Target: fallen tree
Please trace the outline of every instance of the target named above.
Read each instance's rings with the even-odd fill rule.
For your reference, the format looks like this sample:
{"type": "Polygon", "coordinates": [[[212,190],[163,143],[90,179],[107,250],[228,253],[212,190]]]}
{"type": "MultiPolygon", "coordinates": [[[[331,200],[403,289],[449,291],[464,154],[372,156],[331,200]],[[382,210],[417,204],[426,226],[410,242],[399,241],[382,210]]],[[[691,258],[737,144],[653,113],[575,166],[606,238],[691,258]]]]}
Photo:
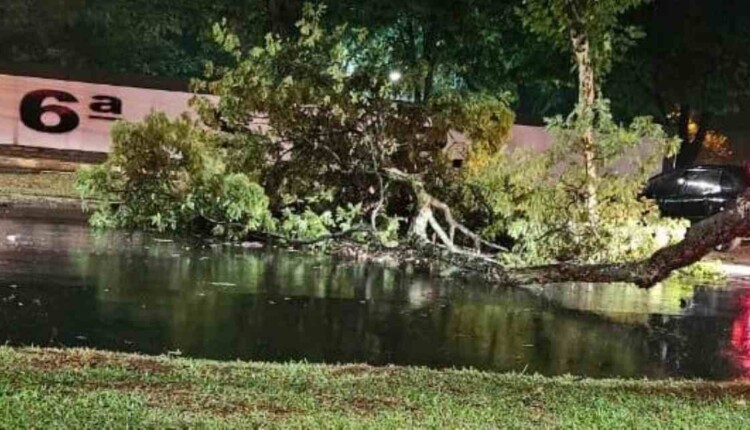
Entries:
{"type": "Polygon", "coordinates": [[[448,205],[426,192],[424,186],[418,178],[390,168],[386,173],[388,178],[407,184],[411,187],[418,204],[418,210],[411,223],[411,233],[419,250],[425,255],[461,268],[478,272],[504,285],[548,284],[570,282],[611,283],[632,283],[641,288],[649,288],[666,279],[675,271],[698,262],[718,247],[737,238],[750,236],[750,190],[738,198],[735,205],[692,226],[683,240],[658,250],[648,258],[639,261],[603,264],[574,264],[566,263],[514,268],[503,266],[492,253],[482,253],[482,245],[502,252],[507,250],[486,241],[455,220],[448,205]],[[456,245],[455,231],[462,232],[474,245],[473,249],[456,245]],[[443,213],[447,228],[442,227],[434,214],[435,208],[443,213]],[[433,230],[438,240],[429,240],[428,228],[433,230]]]}
{"type": "MultiPolygon", "coordinates": [[[[367,42],[346,27],[327,32],[319,23],[322,10],[306,6],[299,39],[282,40],[269,36],[266,46],[243,52],[235,36],[218,26],[216,38],[238,64],[217,70],[201,87],[218,97],[196,100],[200,121],[153,115],[140,124],[118,124],[113,131],[113,151],[107,162],[79,176],[81,195],[103,201],[90,221],[101,227],[209,233],[223,238],[264,240],[286,246],[323,246],[332,242],[358,240],[364,251],[394,247],[408,255],[425,255],[484,275],[502,285],[569,282],[628,282],[647,288],[666,278],[675,270],[696,262],[717,246],[748,233],[748,196],[743,196],[735,207],[694,226],[683,240],[663,248],[654,232],[675,223],[660,218],[653,204],[637,197],[652,167],[673,145],[660,127],[643,118],[624,128],[611,117],[606,100],[598,100],[587,115],[576,114],[549,122],[555,143],[545,154],[529,160],[505,150],[514,116],[503,99],[447,90],[437,91],[426,104],[405,103],[388,75],[387,55],[349,56],[353,39],[367,49],[367,42]],[[450,130],[460,130],[472,141],[463,170],[454,170],[444,155],[445,140],[450,130]],[[581,151],[581,132],[593,132],[598,153],[594,159],[597,175],[592,179],[581,151]],[[628,172],[619,167],[624,155],[644,141],[653,149],[647,157],[639,154],[628,172]],[[263,127],[247,127],[260,111],[264,113],[263,127]],[[589,188],[596,187],[597,207],[592,209],[589,188]]],[[[370,52],[379,54],[380,44],[375,43],[370,52]]]]}
{"type": "Polygon", "coordinates": [[[688,231],[685,238],[681,241],[661,249],[645,260],[634,262],[615,264],[587,265],[554,265],[507,270],[508,281],[515,284],[569,282],[577,281],[590,282],[626,282],[633,283],[642,288],[650,287],[670,276],[674,271],[696,263],[719,246],[728,243],[734,239],[750,235],[750,191],[739,198],[733,207],[693,225],[688,231]]]}

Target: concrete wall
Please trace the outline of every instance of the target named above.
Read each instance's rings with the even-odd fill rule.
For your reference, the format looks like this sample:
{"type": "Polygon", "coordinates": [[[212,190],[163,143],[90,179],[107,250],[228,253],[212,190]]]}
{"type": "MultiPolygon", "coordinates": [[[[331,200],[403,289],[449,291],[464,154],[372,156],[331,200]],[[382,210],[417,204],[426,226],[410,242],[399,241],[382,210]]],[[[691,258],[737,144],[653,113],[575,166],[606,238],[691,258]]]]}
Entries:
{"type": "Polygon", "coordinates": [[[110,150],[111,142],[110,133],[113,123],[118,120],[140,121],[153,111],[161,111],[173,116],[177,116],[188,110],[188,101],[194,96],[186,92],[178,92],[31,77],[0,75],[0,145],[16,145],[57,150],[105,153],[110,150]]]}

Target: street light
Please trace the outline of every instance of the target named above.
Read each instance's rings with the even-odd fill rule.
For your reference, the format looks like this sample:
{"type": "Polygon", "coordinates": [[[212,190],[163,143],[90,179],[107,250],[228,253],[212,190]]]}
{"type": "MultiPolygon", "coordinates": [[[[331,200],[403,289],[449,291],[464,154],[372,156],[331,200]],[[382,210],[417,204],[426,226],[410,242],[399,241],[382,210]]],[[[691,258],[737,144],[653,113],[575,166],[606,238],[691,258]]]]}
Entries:
{"type": "Polygon", "coordinates": [[[397,82],[401,80],[402,76],[401,72],[394,70],[389,73],[389,78],[391,82],[397,82]]]}

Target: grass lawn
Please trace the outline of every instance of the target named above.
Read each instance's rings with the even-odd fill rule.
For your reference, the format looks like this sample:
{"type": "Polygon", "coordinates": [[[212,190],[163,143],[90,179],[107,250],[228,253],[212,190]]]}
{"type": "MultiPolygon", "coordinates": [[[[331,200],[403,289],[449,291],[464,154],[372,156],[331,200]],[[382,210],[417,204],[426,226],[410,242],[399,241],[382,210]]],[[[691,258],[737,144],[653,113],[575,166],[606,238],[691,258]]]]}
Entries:
{"type": "Polygon", "coordinates": [[[0,173],[0,195],[18,195],[33,196],[56,197],[66,197],[75,198],[80,197],[74,188],[75,178],[75,173],[51,173],[0,173]]]}
{"type": "Polygon", "coordinates": [[[690,428],[729,429],[750,428],[750,383],[671,382],[575,379],[571,377],[553,378],[461,370],[437,371],[419,368],[354,365],[269,364],[158,358],[85,350],[16,349],[0,346],[0,428],[212,428],[364,428],[559,428],[690,428]]]}

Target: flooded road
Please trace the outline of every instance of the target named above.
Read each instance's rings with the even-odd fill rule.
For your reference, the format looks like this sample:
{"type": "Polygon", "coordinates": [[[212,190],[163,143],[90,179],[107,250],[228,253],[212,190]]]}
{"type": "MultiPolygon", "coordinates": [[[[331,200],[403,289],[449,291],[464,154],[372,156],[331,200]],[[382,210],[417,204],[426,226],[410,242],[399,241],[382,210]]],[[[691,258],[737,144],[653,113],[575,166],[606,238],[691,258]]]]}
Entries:
{"type": "Polygon", "coordinates": [[[496,371],[514,371],[549,375],[570,374],[598,377],[698,377],[710,379],[731,379],[750,376],[750,285],[735,280],[730,288],[682,287],[645,290],[619,285],[579,285],[547,286],[534,291],[493,287],[482,283],[440,278],[429,274],[277,250],[251,250],[230,246],[208,247],[140,234],[92,233],[86,226],[33,220],[1,219],[0,224],[0,341],[13,345],[78,346],[153,354],[173,353],[191,357],[277,361],[302,360],[333,363],[358,362],[446,367],[468,367],[496,371]]]}

